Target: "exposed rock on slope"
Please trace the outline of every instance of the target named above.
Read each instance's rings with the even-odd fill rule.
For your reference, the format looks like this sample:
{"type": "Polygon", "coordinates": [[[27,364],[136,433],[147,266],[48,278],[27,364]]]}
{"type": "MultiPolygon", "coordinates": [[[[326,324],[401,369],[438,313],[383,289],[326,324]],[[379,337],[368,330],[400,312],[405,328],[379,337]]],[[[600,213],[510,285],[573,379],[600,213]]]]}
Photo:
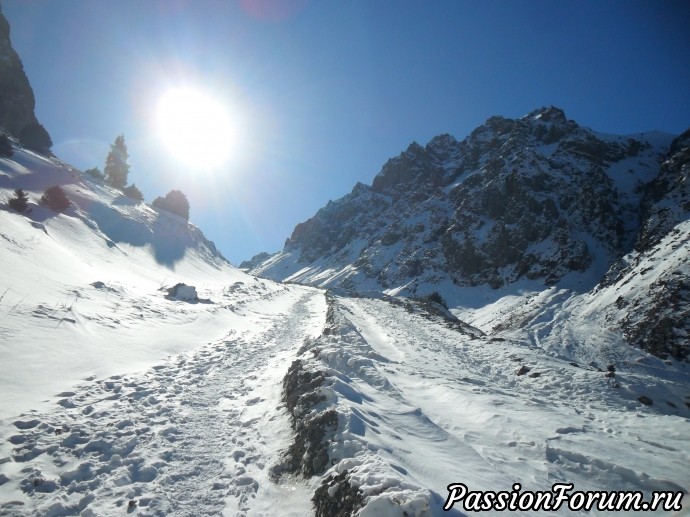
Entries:
{"type": "Polygon", "coordinates": [[[22,130],[29,125],[39,124],[34,114],[35,102],[33,91],[26,75],[20,58],[12,47],[10,39],[10,26],[0,9],[0,126],[14,136],[19,137],[22,130]]]}
{"type": "Polygon", "coordinates": [[[666,153],[672,137],[655,132],[627,137],[598,134],[567,119],[559,108],[541,108],[517,120],[494,116],[460,143],[447,134],[433,138],[424,148],[415,142],[404,152],[386,163],[370,187],[358,183],[351,193],[319,210],[315,216],[295,228],[283,251],[253,268],[254,273],[271,278],[319,285],[385,290],[410,294],[449,280],[460,286],[488,285],[497,288],[523,278],[554,284],[572,272],[599,277],[613,261],[631,249],[638,233],[639,207],[645,185],[657,175],[661,156],[666,153]]]}
{"type": "Polygon", "coordinates": [[[687,339],[690,334],[690,229],[690,129],[673,141],[667,158],[661,166],[659,174],[646,188],[642,206],[643,218],[635,251],[625,257],[614,266],[603,283],[605,288],[612,284],[619,295],[615,303],[622,313],[619,317],[626,339],[633,344],[663,358],[670,356],[678,360],[687,359],[690,354],[690,344],[687,339]]]}
{"type": "Polygon", "coordinates": [[[637,245],[638,250],[648,250],[659,242],[675,225],[690,218],[690,128],[672,142],[668,156],[661,166],[658,176],[652,182],[647,185],[642,205],[643,221],[637,245]]]}
{"type": "Polygon", "coordinates": [[[253,256],[251,259],[241,262],[239,266],[240,269],[251,269],[272,257],[272,255],[266,252],[262,252],[253,256]]]}

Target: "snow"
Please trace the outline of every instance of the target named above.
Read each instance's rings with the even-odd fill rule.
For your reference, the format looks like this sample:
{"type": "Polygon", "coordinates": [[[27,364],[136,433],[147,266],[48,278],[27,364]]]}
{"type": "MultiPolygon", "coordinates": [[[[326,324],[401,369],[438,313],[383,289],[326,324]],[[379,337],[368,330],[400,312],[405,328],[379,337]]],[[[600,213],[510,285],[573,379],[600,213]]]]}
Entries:
{"type": "MultiPolygon", "coordinates": [[[[334,440],[331,458],[344,458],[332,468],[339,473],[348,468],[365,494],[375,494],[360,515],[402,515],[405,508],[411,516],[440,511],[447,483],[463,482],[475,490],[508,490],[516,480],[531,490],[549,490],[555,479],[573,481],[580,490],[675,490],[689,486],[687,417],[647,411],[635,399],[640,389],[654,390],[653,382],[626,371],[618,376],[619,388],[603,372],[556,357],[526,342],[473,337],[446,326],[442,320],[430,319],[384,300],[338,298],[338,329],[312,343],[305,356],[339,373],[328,400],[348,422],[334,440]],[[524,364],[532,375],[515,375],[524,364]]],[[[658,386],[656,391],[645,391],[656,399],[664,390],[658,386]]]]}
{"type": "Polygon", "coordinates": [[[551,157],[555,153],[558,148],[559,144],[557,143],[553,143],[549,144],[542,144],[535,147],[536,151],[546,157],[551,157]]]}
{"type": "Polygon", "coordinates": [[[306,336],[320,328],[321,294],[307,289],[278,292],[270,304],[257,300],[241,305],[242,325],[229,325],[224,336],[191,352],[165,360],[148,370],[86,381],[51,399],[58,406],[45,412],[33,411],[3,425],[3,434],[14,442],[5,442],[0,449],[0,457],[13,459],[2,467],[9,479],[29,478],[37,486],[26,494],[11,482],[0,488],[4,502],[20,501],[37,513],[68,512],[85,507],[87,497],[90,515],[109,515],[125,507],[131,499],[146,514],[238,515],[253,498],[258,515],[270,513],[260,504],[298,495],[302,505],[293,515],[303,515],[309,495],[301,482],[276,486],[268,479],[268,467],[279,460],[278,454],[287,444],[287,415],[276,410],[280,381],[297,347],[306,336]],[[56,497],[59,487],[67,487],[56,497]]]}
{"type": "MultiPolygon", "coordinates": [[[[3,314],[1,350],[7,372],[0,380],[0,404],[3,418],[7,411],[30,407],[46,395],[45,390],[62,391],[66,385],[93,375],[100,376],[131,369],[138,369],[170,354],[188,350],[201,325],[210,336],[220,336],[227,324],[215,317],[220,305],[229,306],[231,299],[224,295],[215,265],[205,263],[200,256],[192,256],[177,265],[174,271],[159,264],[150,250],[125,244],[111,248],[103,241],[94,239],[92,230],[75,218],[61,214],[37,224],[15,213],[0,212],[2,234],[6,244],[1,251],[3,268],[0,290],[3,294],[0,309],[3,314]],[[167,300],[159,289],[182,279],[203,287],[202,295],[216,301],[212,304],[181,307],[178,303],[167,300]]],[[[253,278],[244,276],[227,266],[219,266],[225,268],[225,283],[242,280],[255,283],[253,278]]]]}
{"type": "MultiPolygon", "coordinates": [[[[458,507],[446,514],[442,509],[449,483],[463,482],[472,490],[509,490],[516,481],[529,490],[549,490],[554,482],[572,482],[581,490],[680,490],[690,488],[689,375],[685,363],[667,363],[627,346],[611,326],[624,315],[614,305],[621,292],[642,298],[649,281],[662,278],[674,267],[687,267],[688,241],[669,236],[652,255],[638,257],[621,279],[593,295],[577,285],[589,279],[575,275],[569,284],[547,288],[537,282],[521,281],[499,291],[483,287],[459,289],[448,281],[431,286],[451,304],[453,314],[476,328],[461,324],[441,309],[377,293],[369,298],[340,296],[319,289],[255,278],[230,266],[195,227],[175,216],[134,204],[103,184],[86,179],[68,165],[18,150],[14,158],[0,160],[0,199],[19,186],[30,192],[32,213],[24,215],[0,209],[0,512],[4,515],[287,515],[313,515],[312,497],[320,483],[334,473],[346,473],[364,500],[358,516],[420,516],[461,515],[458,507]],[[280,384],[295,358],[327,377],[313,412],[334,409],[339,422],[327,444],[329,460],[325,471],[310,479],[276,474],[294,437],[280,384]],[[61,182],[74,205],[57,215],[35,203],[43,189],[61,182]],[[655,402],[650,407],[638,401],[642,394],[655,402]],[[615,363],[615,377],[601,370],[615,363]]],[[[360,273],[352,266],[334,271],[319,264],[308,270],[285,251],[277,257],[296,281],[308,277],[317,283],[360,273]]],[[[337,498],[339,487],[332,485],[326,493],[337,498]]],[[[688,235],[690,227],[683,222],[678,235],[688,235]]]]}
{"type": "Polygon", "coordinates": [[[101,183],[84,180],[69,166],[18,150],[12,160],[2,160],[0,182],[4,198],[19,186],[29,192],[32,203],[29,215],[1,210],[0,343],[0,426],[3,438],[0,447],[0,503],[4,512],[17,513],[108,515],[135,497],[139,508],[166,513],[184,512],[184,497],[213,513],[237,514],[231,508],[265,490],[270,501],[299,497],[294,515],[302,515],[310,501],[300,481],[278,485],[268,482],[267,469],[287,443],[287,416],[275,409],[279,404],[281,379],[302,340],[323,327],[322,294],[315,290],[285,287],[246,275],[231,267],[197,229],[175,216],[133,204],[101,183]],[[61,181],[74,205],[61,215],[34,204],[45,187],[61,181]],[[209,482],[210,495],[198,482],[194,469],[209,482]],[[183,488],[168,497],[171,480],[183,488]],[[175,296],[167,296],[168,289],[182,282],[175,296]],[[259,434],[259,427],[265,439],[244,441],[259,434]],[[214,479],[222,471],[228,480],[214,479]]]}

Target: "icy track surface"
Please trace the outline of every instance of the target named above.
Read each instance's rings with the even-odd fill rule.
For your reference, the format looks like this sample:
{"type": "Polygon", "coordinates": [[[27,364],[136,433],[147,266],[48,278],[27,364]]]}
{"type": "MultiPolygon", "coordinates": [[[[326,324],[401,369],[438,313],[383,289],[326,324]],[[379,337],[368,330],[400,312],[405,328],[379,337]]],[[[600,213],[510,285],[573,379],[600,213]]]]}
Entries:
{"type": "Polygon", "coordinates": [[[287,447],[290,438],[288,417],[280,402],[280,382],[303,339],[322,330],[325,307],[323,292],[292,287],[240,309],[246,323],[241,331],[230,330],[222,340],[209,343],[188,355],[183,354],[140,374],[120,375],[88,381],[71,391],[60,393],[52,410],[24,414],[3,426],[0,450],[0,515],[110,515],[130,513],[141,515],[272,515],[307,515],[312,491],[302,482],[291,483],[285,479],[278,485],[268,481],[268,468],[279,461],[279,453],[287,447]]]}

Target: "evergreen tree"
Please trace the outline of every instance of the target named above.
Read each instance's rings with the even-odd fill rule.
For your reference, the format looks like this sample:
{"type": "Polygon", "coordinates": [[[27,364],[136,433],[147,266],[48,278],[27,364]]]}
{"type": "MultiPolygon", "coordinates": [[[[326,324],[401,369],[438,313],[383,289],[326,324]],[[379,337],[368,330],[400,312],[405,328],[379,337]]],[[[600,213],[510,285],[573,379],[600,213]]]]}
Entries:
{"type": "Polygon", "coordinates": [[[135,183],[131,184],[133,185],[128,186],[123,189],[123,194],[130,198],[140,202],[142,202],[144,199],[143,193],[139,190],[135,183]]]}
{"type": "Polygon", "coordinates": [[[19,139],[23,146],[29,149],[45,155],[49,154],[53,143],[46,129],[39,123],[31,123],[23,128],[19,136],[19,139]]]}
{"type": "Polygon", "coordinates": [[[163,198],[159,196],[153,201],[152,205],[157,208],[165,210],[180,216],[187,220],[189,219],[189,212],[190,206],[185,194],[178,190],[172,190],[163,198]]]}
{"type": "Polygon", "coordinates": [[[124,138],[124,135],[119,135],[111,146],[111,149],[107,157],[104,172],[107,182],[116,188],[123,189],[127,183],[127,178],[129,171],[129,166],[127,162],[128,158],[128,153],[124,138]]]}
{"type": "Polygon", "coordinates": [[[104,175],[100,170],[98,167],[95,167],[84,170],[84,173],[89,175],[93,177],[94,178],[102,180],[104,179],[104,175]]]}
{"type": "Polygon", "coordinates": [[[21,189],[15,189],[15,197],[10,199],[8,205],[14,210],[21,213],[25,211],[28,207],[28,195],[21,189]]]}
{"type": "Polygon", "coordinates": [[[41,198],[41,202],[53,211],[62,211],[68,208],[71,204],[64,191],[61,187],[56,185],[47,189],[41,198]]]}

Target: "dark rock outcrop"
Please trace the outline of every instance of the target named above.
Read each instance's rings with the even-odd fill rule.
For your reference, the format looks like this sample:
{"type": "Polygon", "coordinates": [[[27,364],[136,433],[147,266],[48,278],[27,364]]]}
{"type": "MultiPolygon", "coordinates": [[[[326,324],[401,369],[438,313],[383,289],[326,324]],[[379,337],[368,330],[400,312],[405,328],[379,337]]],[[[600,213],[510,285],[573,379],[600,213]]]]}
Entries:
{"type": "Polygon", "coordinates": [[[19,138],[25,128],[40,126],[35,116],[35,100],[32,88],[24,71],[23,65],[18,55],[11,45],[9,23],[0,10],[0,125],[13,136],[19,138]]]}
{"type": "Polygon", "coordinates": [[[325,399],[320,393],[320,388],[324,383],[326,376],[323,372],[308,370],[302,360],[294,360],[283,381],[283,399],[290,415],[295,437],[287,452],[284,465],[275,472],[283,472],[300,473],[307,478],[323,471],[328,464],[329,459],[326,445],[338,426],[338,414],[332,409],[317,411],[312,410],[325,399]]]}
{"type": "Polygon", "coordinates": [[[343,472],[334,474],[323,480],[322,484],[318,487],[312,500],[314,504],[315,512],[316,517],[350,517],[356,513],[364,504],[364,498],[362,492],[350,482],[349,472],[345,471],[343,472]]]}
{"type": "Polygon", "coordinates": [[[677,224],[690,218],[690,128],[672,142],[667,159],[662,163],[658,176],[646,186],[642,206],[642,222],[636,248],[641,251],[646,251],[656,244],[677,224]]]}

